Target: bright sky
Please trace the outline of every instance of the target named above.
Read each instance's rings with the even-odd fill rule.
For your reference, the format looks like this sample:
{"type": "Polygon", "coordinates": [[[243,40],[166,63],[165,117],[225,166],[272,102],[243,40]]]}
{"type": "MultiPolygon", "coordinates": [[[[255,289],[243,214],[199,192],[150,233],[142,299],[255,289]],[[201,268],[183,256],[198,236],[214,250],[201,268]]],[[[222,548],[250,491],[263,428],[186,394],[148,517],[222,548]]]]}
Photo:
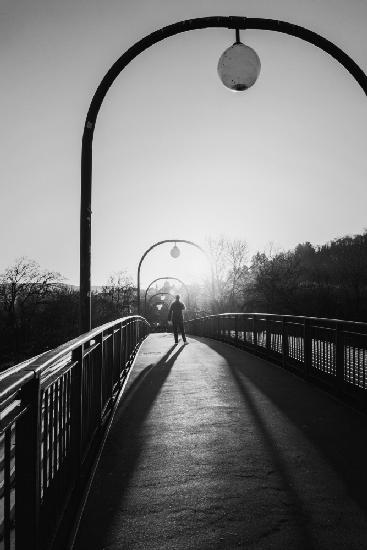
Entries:
{"type": "MultiPolygon", "coordinates": [[[[269,242],[286,249],[308,240],[318,245],[339,236],[361,232],[366,226],[367,184],[367,157],[366,153],[367,99],[347,71],[323,51],[295,38],[267,31],[245,31],[240,37],[260,54],[262,69],[258,82],[248,92],[230,93],[219,81],[216,70],[218,58],[234,41],[234,32],[224,29],[193,31],[168,39],[144,52],[123,71],[106,98],[97,121],[94,140],[92,280],[94,285],[103,284],[110,272],[126,269],[135,277],[140,255],[156,241],[173,238],[188,239],[205,246],[205,237],[225,236],[246,239],[252,252],[266,248],[269,242]]],[[[109,67],[128,47],[150,32],[178,20],[211,15],[238,15],[279,19],[302,25],[321,34],[339,46],[367,72],[367,3],[362,0],[200,0],[104,0],[2,0],[0,9],[1,115],[1,189],[2,193],[0,271],[23,254],[35,259],[44,267],[59,271],[72,283],[78,283],[79,263],[80,147],[85,116],[94,90],[109,67]]],[[[206,267],[198,252],[184,247],[180,262],[170,259],[168,245],[148,256],[142,267],[142,286],[159,276],[177,276],[190,283],[206,267]]]]}

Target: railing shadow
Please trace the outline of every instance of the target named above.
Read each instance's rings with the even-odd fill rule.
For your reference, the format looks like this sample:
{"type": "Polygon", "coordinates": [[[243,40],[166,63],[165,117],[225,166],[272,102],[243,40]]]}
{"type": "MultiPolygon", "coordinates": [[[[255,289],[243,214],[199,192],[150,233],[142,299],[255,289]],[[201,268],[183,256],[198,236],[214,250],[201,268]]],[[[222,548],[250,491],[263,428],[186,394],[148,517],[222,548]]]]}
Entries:
{"type": "MultiPolygon", "coordinates": [[[[140,454],[146,440],[141,434],[141,428],[151,408],[174,364],[185,346],[180,346],[174,351],[177,345],[172,345],[158,362],[148,365],[135,379],[124,396],[117,412],[103,451],[94,479],[89,499],[88,509],[92,509],[92,515],[103,528],[100,542],[98,538],[99,529],[93,529],[93,540],[96,548],[102,547],[103,540],[105,540],[105,531],[113,524],[114,512],[118,512],[123,501],[124,495],[139,459],[140,454]]],[[[85,525],[81,522],[78,534],[73,549],[78,550],[78,538],[83,539],[83,531],[90,531],[91,525],[85,525]]]]}
{"type": "Polygon", "coordinates": [[[337,474],[348,494],[359,506],[367,517],[367,477],[365,473],[367,461],[367,449],[366,440],[367,432],[365,415],[338,401],[327,393],[302,380],[273,364],[249,354],[253,360],[238,362],[238,351],[230,346],[224,346],[214,340],[204,339],[206,344],[222,356],[227,361],[233,376],[250,408],[255,420],[262,432],[285,484],[289,487],[290,494],[302,518],[303,512],[301,501],[291,486],[284,464],[278,452],[274,436],[267,427],[253,397],[245,385],[252,384],[273,403],[290,421],[294,426],[318,451],[337,474]]]}

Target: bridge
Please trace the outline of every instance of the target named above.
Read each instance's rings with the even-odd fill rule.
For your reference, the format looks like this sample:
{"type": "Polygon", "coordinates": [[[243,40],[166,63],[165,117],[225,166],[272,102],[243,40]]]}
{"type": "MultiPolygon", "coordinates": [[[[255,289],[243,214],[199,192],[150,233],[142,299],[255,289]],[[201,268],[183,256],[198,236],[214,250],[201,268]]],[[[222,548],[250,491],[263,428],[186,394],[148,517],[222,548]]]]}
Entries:
{"type": "Polygon", "coordinates": [[[214,315],[186,322],[189,345],[174,345],[171,333],[150,333],[149,323],[141,316],[126,317],[99,327],[62,346],[5,371],[0,375],[1,483],[1,548],[31,549],[176,548],[239,548],[365,549],[367,538],[366,412],[367,324],[323,319],[246,313],[214,315]]]}

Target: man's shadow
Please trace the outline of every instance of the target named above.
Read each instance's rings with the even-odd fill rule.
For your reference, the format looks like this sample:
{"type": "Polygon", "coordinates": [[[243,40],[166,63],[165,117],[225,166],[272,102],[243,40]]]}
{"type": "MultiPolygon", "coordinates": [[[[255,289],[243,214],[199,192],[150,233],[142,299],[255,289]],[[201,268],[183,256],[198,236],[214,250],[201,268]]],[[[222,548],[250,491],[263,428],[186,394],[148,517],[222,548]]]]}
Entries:
{"type": "MultiPolygon", "coordinates": [[[[143,370],[133,382],[124,396],[117,411],[102,453],[89,496],[86,508],[88,515],[88,525],[81,522],[78,540],[81,536],[83,540],[92,536],[94,544],[98,547],[98,541],[100,530],[94,527],[95,522],[105,530],[113,522],[114,512],[119,513],[124,494],[137,464],[145,442],[142,433],[142,427],[147,416],[177,358],[185,347],[181,346],[174,351],[178,344],[172,346],[158,362],[150,365],[143,370]]],[[[78,543],[75,548],[79,548],[78,543]]]]}

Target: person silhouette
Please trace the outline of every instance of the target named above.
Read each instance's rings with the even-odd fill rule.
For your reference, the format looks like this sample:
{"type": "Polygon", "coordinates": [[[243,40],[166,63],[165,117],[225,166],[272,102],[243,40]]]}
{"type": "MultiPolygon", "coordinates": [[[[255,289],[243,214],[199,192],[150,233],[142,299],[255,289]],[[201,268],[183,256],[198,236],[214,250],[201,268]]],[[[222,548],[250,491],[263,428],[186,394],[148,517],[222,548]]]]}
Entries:
{"type": "Polygon", "coordinates": [[[180,295],[175,295],[175,301],[171,304],[168,315],[168,321],[172,320],[175,343],[178,343],[178,330],[180,330],[182,336],[183,342],[187,343],[186,342],[186,337],[184,328],[183,313],[185,309],[184,303],[180,301],[180,295]]]}

